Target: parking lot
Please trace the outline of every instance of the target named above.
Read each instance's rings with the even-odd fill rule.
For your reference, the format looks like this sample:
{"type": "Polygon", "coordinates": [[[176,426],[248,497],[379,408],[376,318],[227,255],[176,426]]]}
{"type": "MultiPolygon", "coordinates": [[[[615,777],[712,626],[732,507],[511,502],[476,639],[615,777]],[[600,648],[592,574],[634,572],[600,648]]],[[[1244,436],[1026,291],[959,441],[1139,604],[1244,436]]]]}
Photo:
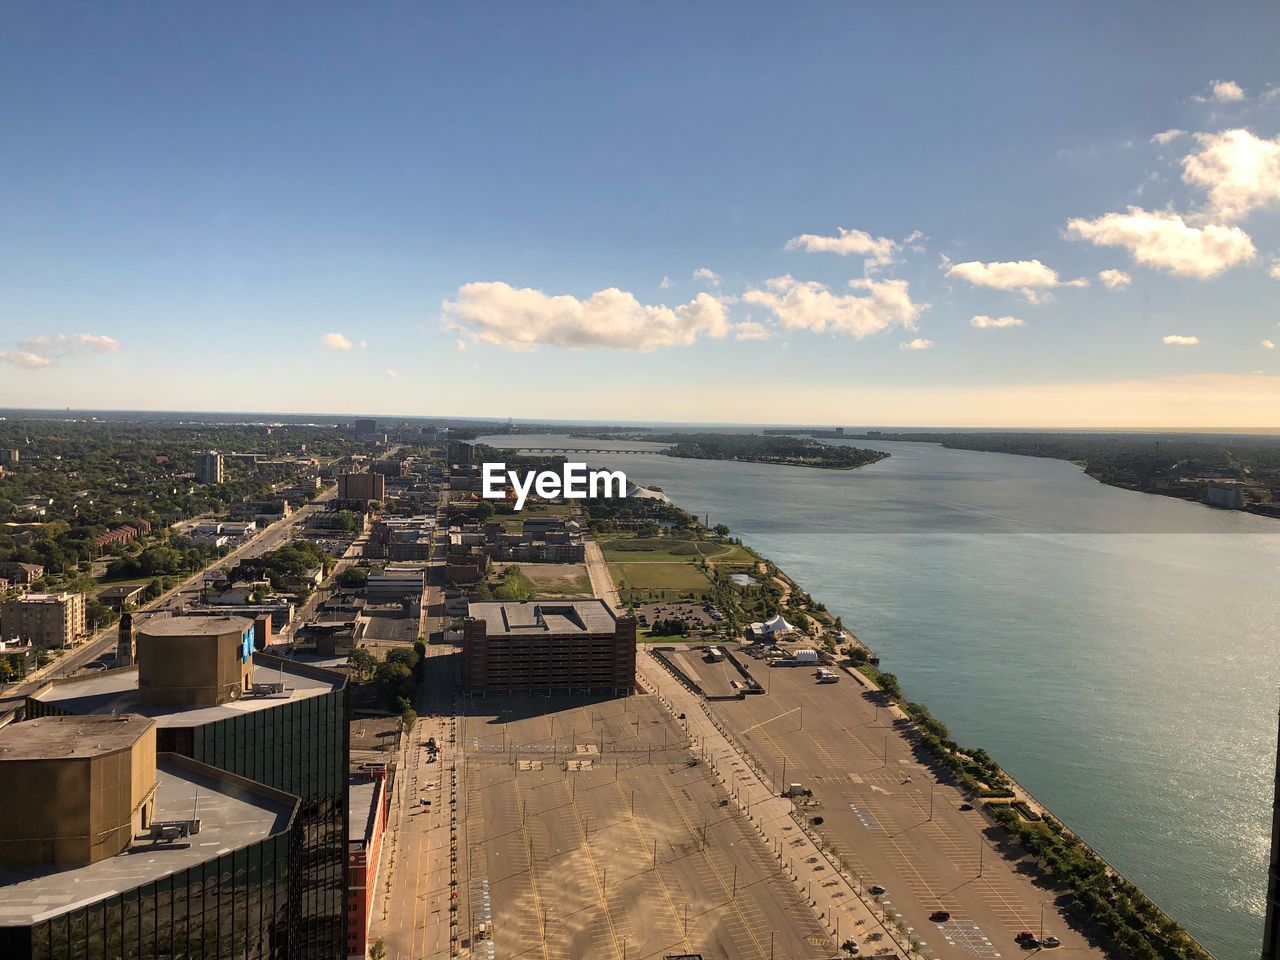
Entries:
{"type": "Polygon", "coordinates": [[[780,874],[778,863],[702,761],[690,766],[695,757],[682,726],[651,696],[639,695],[624,699],[473,698],[466,702],[460,740],[466,755],[466,827],[471,933],[485,922],[493,940],[473,942],[472,955],[570,960],[658,958],[671,954],[698,953],[708,960],[759,960],[832,957],[835,947],[801,894],[780,874]]]}
{"type": "Polygon", "coordinates": [[[797,808],[805,818],[821,817],[816,829],[827,847],[857,879],[862,892],[874,885],[885,887],[883,895],[870,897],[882,913],[897,918],[907,935],[923,944],[925,955],[941,957],[998,957],[1021,953],[1014,938],[1022,930],[1059,936],[1063,943],[1052,955],[1064,957],[1104,956],[1060,917],[1052,890],[1035,884],[1016,858],[1006,858],[1000,844],[1004,832],[991,827],[979,810],[961,810],[966,798],[954,787],[942,784],[913,756],[902,721],[877,705],[880,699],[842,672],[838,683],[819,685],[811,668],[767,667],[763,661],[750,660],[752,672],[766,687],[767,694],[709,704],[726,728],[752,752],[778,786],[796,781],[811,789],[814,797],[797,808]],[[950,921],[934,922],[929,918],[940,909],[950,912],[950,921]]]}
{"type": "Polygon", "coordinates": [[[726,659],[711,662],[703,649],[678,647],[666,655],[683,673],[697,684],[708,697],[725,697],[734,695],[745,685],[745,681],[731,662],[726,659]]]}

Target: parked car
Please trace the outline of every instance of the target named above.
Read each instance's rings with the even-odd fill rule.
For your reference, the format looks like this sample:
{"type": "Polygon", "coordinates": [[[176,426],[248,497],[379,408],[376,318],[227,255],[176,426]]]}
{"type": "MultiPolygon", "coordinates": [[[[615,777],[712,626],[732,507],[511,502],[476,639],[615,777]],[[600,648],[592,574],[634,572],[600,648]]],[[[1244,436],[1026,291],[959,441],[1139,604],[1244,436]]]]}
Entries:
{"type": "Polygon", "coordinates": [[[960,805],[959,808],[960,811],[970,811],[974,810],[974,806],[970,803],[966,802],[960,805]]]}
{"type": "Polygon", "coordinates": [[[1020,945],[1023,950],[1031,950],[1039,948],[1041,944],[1038,938],[1033,936],[1029,938],[1020,941],[1020,945]]]}
{"type": "Polygon", "coordinates": [[[945,922],[951,920],[951,915],[949,911],[943,910],[935,910],[930,916],[930,921],[935,922],[945,922]]]}
{"type": "Polygon", "coordinates": [[[1026,940],[1035,938],[1032,932],[1023,930],[1015,938],[1015,942],[1020,943],[1026,940]]]}
{"type": "Polygon", "coordinates": [[[1041,946],[1045,948],[1055,948],[1061,945],[1060,939],[1052,935],[1045,938],[1041,941],[1041,946]]]}
{"type": "Polygon", "coordinates": [[[885,887],[878,884],[870,886],[868,889],[869,893],[874,896],[882,896],[887,892],[885,887]]]}

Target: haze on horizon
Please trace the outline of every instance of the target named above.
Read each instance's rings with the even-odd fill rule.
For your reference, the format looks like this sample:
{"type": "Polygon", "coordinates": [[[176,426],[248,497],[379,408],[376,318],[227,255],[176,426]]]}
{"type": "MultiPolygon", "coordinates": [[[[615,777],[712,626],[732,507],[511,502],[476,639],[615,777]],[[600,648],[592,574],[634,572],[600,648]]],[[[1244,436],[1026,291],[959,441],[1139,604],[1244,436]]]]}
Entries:
{"type": "Polygon", "coordinates": [[[376,414],[650,421],[1042,428],[1280,428],[1280,73],[1273,62],[1280,12],[1273,4],[1032,7],[1011,2],[920,10],[821,1],[798,10],[769,4],[419,5],[178,8],[149,1],[124,7],[9,5],[0,46],[0,102],[9,136],[0,157],[0,407],[303,412],[350,409],[376,414]]]}

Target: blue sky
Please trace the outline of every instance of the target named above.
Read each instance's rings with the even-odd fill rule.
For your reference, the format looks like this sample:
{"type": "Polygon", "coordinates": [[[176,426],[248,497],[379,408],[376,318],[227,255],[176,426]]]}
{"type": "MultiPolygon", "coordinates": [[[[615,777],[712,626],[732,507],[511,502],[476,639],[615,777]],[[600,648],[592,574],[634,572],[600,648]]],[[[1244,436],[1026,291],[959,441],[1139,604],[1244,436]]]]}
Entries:
{"type": "Polygon", "coordinates": [[[1269,275],[1280,252],[1280,11],[1272,4],[878,4],[842,2],[283,5],[6,4],[0,23],[0,406],[70,406],[905,425],[1280,427],[1280,280],[1269,275]]]}

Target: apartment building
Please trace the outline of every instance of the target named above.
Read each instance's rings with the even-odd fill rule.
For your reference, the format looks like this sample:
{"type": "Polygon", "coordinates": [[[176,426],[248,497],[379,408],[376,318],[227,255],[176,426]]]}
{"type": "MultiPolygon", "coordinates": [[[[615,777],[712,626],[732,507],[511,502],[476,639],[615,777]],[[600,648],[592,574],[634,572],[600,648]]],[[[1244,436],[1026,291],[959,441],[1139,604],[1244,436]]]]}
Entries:
{"type": "Polygon", "coordinates": [[[49,648],[64,647],[78,642],[86,633],[85,598],[83,594],[62,592],[58,594],[30,593],[0,603],[0,639],[5,641],[16,640],[27,641],[37,646],[49,648]]]}

